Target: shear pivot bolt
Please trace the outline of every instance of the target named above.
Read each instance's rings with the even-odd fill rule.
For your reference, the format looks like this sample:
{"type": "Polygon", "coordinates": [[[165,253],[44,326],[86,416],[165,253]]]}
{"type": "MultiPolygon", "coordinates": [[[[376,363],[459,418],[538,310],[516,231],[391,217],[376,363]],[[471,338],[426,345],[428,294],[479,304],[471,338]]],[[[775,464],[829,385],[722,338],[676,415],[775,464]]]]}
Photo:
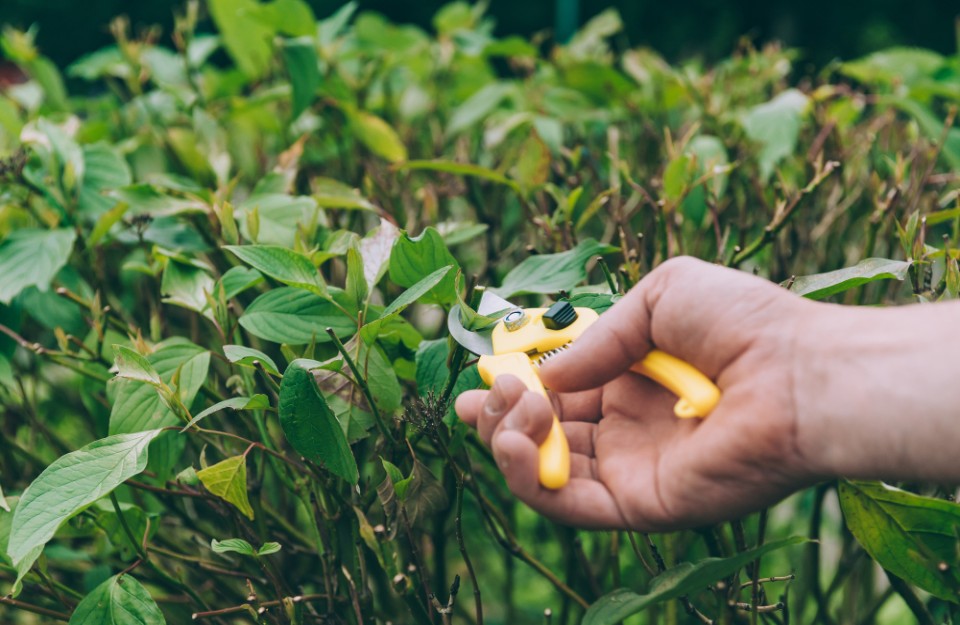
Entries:
{"type": "Polygon", "coordinates": [[[521,309],[517,309],[508,313],[504,318],[504,324],[506,329],[511,332],[519,329],[527,323],[528,319],[523,310],[521,309]]]}

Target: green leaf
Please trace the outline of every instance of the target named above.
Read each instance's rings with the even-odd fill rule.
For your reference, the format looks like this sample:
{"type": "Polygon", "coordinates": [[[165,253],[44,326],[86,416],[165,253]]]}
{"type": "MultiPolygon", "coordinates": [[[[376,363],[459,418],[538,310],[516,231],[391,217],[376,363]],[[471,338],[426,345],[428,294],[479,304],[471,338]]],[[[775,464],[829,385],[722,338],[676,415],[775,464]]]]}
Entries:
{"type": "Polygon", "coordinates": [[[289,286],[303,289],[324,297],[328,296],[326,285],[321,276],[319,271],[307,257],[292,250],[280,246],[264,245],[248,245],[246,246],[223,246],[242,260],[259,271],[289,286]]]}
{"type": "Polygon", "coordinates": [[[424,296],[439,284],[449,272],[452,266],[445,266],[433,272],[402,293],[381,313],[380,317],[364,325],[359,332],[365,342],[371,343],[376,339],[384,325],[397,316],[409,306],[424,296]]]}
{"type": "Polygon", "coordinates": [[[426,170],[480,178],[508,186],[519,194],[521,190],[519,185],[502,174],[491,169],[479,165],[441,160],[414,160],[400,164],[397,168],[415,170],[426,170]]]}
{"type": "Polygon", "coordinates": [[[292,249],[300,231],[309,230],[317,223],[319,211],[316,200],[308,196],[292,196],[284,194],[271,193],[254,195],[236,207],[236,217],[242,233],[247,239],[266,245],[277,245],[292,249]],[[259,224],[256,236],[250,224],[254,213],[259,224]]]}
{"type": "Polygon", "coordinates": [[[413,468],[406,487],[402,487],[397,490],[397,495],[402,501],[409,523],[416,528],[421,522],[434,514],[444,510],[448,507],[449,501],[443,487],[426,465],[422,463],[419,459],[415,459],[413,468]]]}
{"type": "Polygon", "coordinates": [[[419,344],[416,355],[416,382],[417,394],[423,398],[429,393],[440,394],[445,387],[449,374],[447,363],[449,352],[448,339],[438,339],[434,340],[424,340],[419,344]]]}
{"type": "Polygon", "coordinates": [[[156,387],[160,387],[162,383],[158,373],[144,356],[129,348],[119,345],[114,345],[115,363],[118,369],[118,377],[145,382],[156,387]]]}
{"type": "MultiPolygon", "coordinates": [[[[263,282],[264,279],[261,273],[251,268],[237,266],[230,269],[221,276],[219,283],[223,285],[226,299],[229,300],[235,297],[241,293],[263,282]]],[[[218,288],[213,291],[218,293],[218,288]]]]}
{"type": "Polygon", "coordinates": [[[372,152],[393,163],[398,163],[407,160],[407,149],[393,128],[382,119],[368,112],[359,111],[349,114],[350,125],[356,137],[372,152]]]}
{"type": "Polygon", "coordinates": [[[481,88],[455,108],[451,114],[446,133],[451,136],[469,128],[487,117],[510,93],[513,89],[513,84],[502,82],[493,82],[481,88]]]}
{"type": "Polygon", "coordinates": [[[309,460],[322,463],[334,474],[355,485],[358,481],[359,475],[355,459],[340,424],[319,392],[313,374],[308,370],[313,361],[295,360],[286,369],[281,384],[279,402],[279,415],[281,426],[287,439],[296,451],[309,460]]]}
{"type": "Polygon", "coordinates": [[[600,293],[580,293],[572,296],[568,299],[569,303],[575,307],[581,307],[590,308],[601,314],[615,304],[622,296],[618,294],[600,293]]]}
{"type": "Polygon", "coordinates": [[[775,167],[782,159],[794,153],[804,117],[809,107],[809,98],[797,89],[789,89],[779,94],[768,102],[751,108],[741,116],[740,121],[749,139],[760,145],[760,150],[758,156],[760,176],[763,181],[767,180],[773,172],[775,167]]]}
{"type": "Polygon", "coordinates": [[[242,555],[252,556],[256,556],[257,554],[253,547],[248,541],[238,538],[230,538],[222,541],[215,539],[211,539],[211,549],[216,553],[238,553],[242,555]]]}
{"type": "Polygon", "coordinates": [[[291,83],[292,90],[291,113],[292,119],[296,119],[300,114],[311,106],[314,100],[316,92],[322,81],[318,65],[318,58],[315,41],[312,37],[302,37],[284,41],[282,50],[284,61],[291,83]]]}
{"type": "Polygon", "coordinates": [[[551,154],[549,149],[537,133],[533,131],[527,137],[521,146],[517,161],[512,171],[512,176],[519,184],[525,195],[546,183],[548,179],[550,171],[551,154]]]}
{"type": "MultiPolygon", "coordinates": [[[[440,269],[451,266],[459,271],[459,265],[447,248],[442,237],[436,229],[428,226],[419,237],[413,238],[403,232],[393,245],[389,262],[389,275],[392,282],[404,287],[411,287],[440,269]]],[[[439,283],[422,296],[424,303],[452,304],[456,299],[454,289],[455,271],[444,274],[439,283]]]]}
{"type": "MultiPolygon", "coordinates": [[[[138,380],[116,379],[109,383],[108,392],[113,398],[109,427],[109,434],[122,434],[175,425],[181,422],[176,415],[164,404],[155,387],[144,384],[138,380]]],[[[188,341],[179,338],[161,345],[145,358],[165,384],[171,385],[174,375],[180,370],[178,396],[188,409],[207,377],[211,353],[188,341]]]]}
{"type": "Polygon", "coordinates": [[[126,160],[122,157],[111,147],[101,143],[91,145],[82,146],[83,159],[85,166],[83,178],[79,192],[78,203],[78,210],[90,217],[97,217],[114,207],[115,202],[103,194],[106,191],[127,186],[132,182],[132,175],[126,160]]]}
{"type": "Polygon", "coordinates": [[[165,194],[152,185],[140,183],[128,186],[111,191],[108,195],[116,201],[128,204],[130,213],[135,214],[149,215],[153,217],[167,217],[186,213],[205,212],[206,206],[202,201],[182,199],[165,194]]]}
{"type": "Polygon", "coordinates": [[[665,199],[672,202],[676,202],[682,197],[694,180],[696,173],[694,159],[686,154],[681,154],[670,161],[664,171],[663,180],[663,194],[665,199]]]}
{"type": "Polygon", "coordinates": [[[147,590],[131,574],[123,574],[110,577],[91,592],[77,605],[67,625],[165,625],[166,621],[161,611],[147,590]]]}
{"type": "Polygon", "coordinates": [[[892,86],[896,84],[913,84],[919,79],[931,76],[945,64],[946,60],[942,55],[928,49],[904,47],[891,47],[848,62],[842,63],[839,68],[840,72],[864,84],[892,86]]]}
{"type": "Polygon", "coordinates": [[[224,45],[240,69],[250,78],[259,78],[266,70],[272,55],[270,43],[276,31],[275,26],[263,19],[260,3],[253,0],[209,0],[208,5],[211,14],[223,39],[224,45]]]}
{"type": "Polygon", "coordinates": [[[70,257],[76,235],[75,231],[71,229],[39,230],[33,229],[20,229],[11,233],[0,245],[0,276],[4,276],[0,283],[0,304],[9,305],[12,299],[27,287],[35,286],[42,291],[48,290],[51,282],[70,257]]]}
{"type": "Polygon", "coordinates": [[[257,555],[263,557],[261,556],[270,555],[279,552],[282,548],[281,544],[277,542],[265,542],[257,551],[257,555]]]}
{"type": "Polygon", "coordinates": [[[345,287],[345,293],[351,299],[358,310],[363,309],[369,292],[368,285],[364,273],[363,260],[356,246],[351,246],[346,253],[347,271],[345,287]]]}
{"type": "Polygon", "coordinates": [[[823,299],[830,296],[873,281],[893,279],[901,281],[907,277],[911,262],[892,260],[880,258],[869,258],[859,262],[854,266],[824,273],[797,277],[789,288],[792,292],[810,299],[823,299]]]}
{"type": "MultiPolygon", "coordinates": [[[[331,340],[325,331],[327,327],[333,328],[340,337],[348,336],[356,331],[356,321],[347,316],[332,302],[309,292],[293,288],[278,288],[260,296],[248,307],[239,321],[241,326],[259,338],[273,342],[297,345],[308,344],[312,342],[323,343],[331,340]]],[[[347,305],[346,298],[342,293],[334,294],[334,299],[343,305],[347,305]]]]}
{"type": "Polygon", "coordinates": [[[267,372],[277,376],[280,375],[277,365],[269,356],[258,350],[244,346],[238,345],[223,345],[223,351],[225,356],[229,362],[245,366],[254,367],[254,361],[259,361],[267,372]]]}
{"type": "Polygon", "coordinates": [[[61,457],[45,469],[22,494],[13,519],[9,542],[8,553],[19,573],[17,581],[21,579],[47,543],[64,522],[145,469],[147,462],[148,445],[162,432],[158,429],[141,432],[111,436],[94,442],[61,457]]]}
{"type": "MultiPolygon", "coordinates": [[[[944,132],[944,123],[932,112],[930,108],[910,98],[894,96],[879,96],[878,103],[893,106],[914,117],[924,134],[929,140],[940,143],[944,132]]],[[[954,127],[947,129],[946,137],[941,146],[940,154],[953,169],[960,169],[960,128],[954,127]]]]}
{"type": "Polygon", "coordinates": [[[197,471],[197,477],[206,488],[213,494],[232,504],[250,520],[254,520],[254,512],[249,502],[247,488],[246,455],[241,455],[228,458],[216,464],[197,471]]]}
{"type": "Polygon", "coordinates": [[[960,578],[957,574],[957,568],[960,563],[957,547],[958,543],[957,529],[960,525],[960,505],[949,501],[916,495],[881,483],[843,480],[838,489],[841,507],[847,526],[870,556],[890,572],[940,598],[960,604],[960,578]]]}
{"type": "Polygon", "coordinates": [[[602,597],[590,607],[583,619],[582,625],[613,625],[651,605],[705,590],[707,586],[727,577],[764,554],[789,546],[807,542],[805,537],[793,537],[768,543],[760,547],[745,551],[728,558],[708,558],[694,563],[686,562],[667,570],[651,580],[647,594],[641,595],[627,589],[619,589],[602,597]]]}
{"type": "Polygon", "coordinates": [[[360,242],[359,247],[364,264],[364,275],[369,287],[373,289],[387,270],[389,260],[394,243],[400,235],[400,231],[390,222],[381,218],[380,225],[366,234],[360,242]]]}
{"type": "Polygon", "coordinates": [[[493,290],[500,296],[508,299],[514,295],[531,293],[550,294],[571,289],[587,277],[585,266],[588,260],[598,255],[608,254],[617,251],[616,247],[600,243],[592,239],[586,239],[578,244],[574,249],[559,253],[536,255],[529,257],[515,267],[506,275],[500,288],[493,290]]]}
{"type": "Polygon", "coordinates": [[[185,431],[209,415],[226,409],[239,410],[247,410],[262,409],[269,406],[269,401],[265,395],[261,394],[257,394],[252,397],[234,397],[223,400],[209,407],[193,417],[180,431],[185,431]]]}
{"type": "Polygon", "coordinates": [[[312,180],[312,196],[320,207],[331,208],[365,210],[376,211],[376,206],[362,196],[358,190],[346,184],[331,178],[318,177],[312,180]]]}
{"type": "Polygon", "coordinates": [[[161,284],[161,294],[165,296],[164,302],[180,306],[202,314],[209,311],[209,304],[207,300],[207,294],[213,294],[215,285],[214,279],[206,270],[191,264],[184,263],[169,257],[163,272],[161,284]]]}

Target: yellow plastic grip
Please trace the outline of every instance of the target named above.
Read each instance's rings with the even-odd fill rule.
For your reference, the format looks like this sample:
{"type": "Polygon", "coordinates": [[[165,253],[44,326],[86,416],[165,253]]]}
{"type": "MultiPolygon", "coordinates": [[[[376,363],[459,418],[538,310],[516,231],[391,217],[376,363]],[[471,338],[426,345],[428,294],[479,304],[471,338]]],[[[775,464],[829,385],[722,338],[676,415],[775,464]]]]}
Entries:
{"type": "Polygon", "coordinates": [[[676,416],[681,418],[702,417],[709,415],[719,401],[721,394],[717,386],[701,372],[685,361],[656,349],[651,351],[639,362],[634,365],[631,370],[646,376],[665,387],[680,398],[674,409],[676,416]]]}
{"type": "MultiPolygon", "coordinates": [[[[568,441],[557,417],[554,414],[551,430],[539,449],[539,480],[542,486],[549,489],[560,489],[568,483],[570,475],[570,457],[568,441]]],[[[536,372],[534,365],[525,353],[507,353],[499,355],[484,355],[479,358],[478,370],[485,383],[492,386],[498,376],[506,374],[513,375],[520,379],[528,389],[547,398],[546,391],[536,372]]]]}

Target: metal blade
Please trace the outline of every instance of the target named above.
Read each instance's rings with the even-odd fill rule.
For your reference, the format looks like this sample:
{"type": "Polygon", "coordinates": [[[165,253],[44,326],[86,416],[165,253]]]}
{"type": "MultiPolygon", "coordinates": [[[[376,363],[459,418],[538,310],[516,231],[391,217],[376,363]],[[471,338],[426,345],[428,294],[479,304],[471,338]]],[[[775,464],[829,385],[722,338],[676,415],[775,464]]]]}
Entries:
{"type": "Polygon", "coordinates": [[[495,313],[510,309],[519,308],[516,305],[496,295],[489,290],[485,290],[480,301],[477,311],[479,315],[489,316],[495,313]]]}
{"type": "Polygon", "coordinates": [[[493,354],[493,347],[491,338],[489,333],[481,333],[470,331],[463,327],[460,316],[460,306],[453,306],[448,313],[448,329],[452,337],[461,345],[469,351],[478,355],[488,355],[493,354]]]}

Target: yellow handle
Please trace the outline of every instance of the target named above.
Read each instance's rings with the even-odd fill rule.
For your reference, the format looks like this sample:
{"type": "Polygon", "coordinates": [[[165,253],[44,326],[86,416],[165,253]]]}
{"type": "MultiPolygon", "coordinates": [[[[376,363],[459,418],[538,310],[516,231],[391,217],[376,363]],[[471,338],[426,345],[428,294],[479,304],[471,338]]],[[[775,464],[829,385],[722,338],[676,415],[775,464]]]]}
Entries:
{"type": "MultiPolygon", "coordinates": [[[[539,480],[542,486],[549,489],[560,489],[568,483],[570,475],[570,457],[568,441],[557,417],[554,414],[551,430],[539,449],[539,480]]],[[[536,372],[534,365],[525,353],[509,353],[500,355],[482,355],[478,362],[478,370],[485,383],[491,386],[499,375],[509,374],[518,377],[529,390],[536,392],[547,398],[546,391],[536,372]]]]}
{"type": "Polygon", "coordinates": [[[655,348],[646,357],[634,365],[631,370],[646,376],[668,389],[680,398],[674,409],[676,416],[681,418],[702,417],[709,415],[719,401],[721,395],[720,391],[712,381],[690,364],[655,348]]]}

